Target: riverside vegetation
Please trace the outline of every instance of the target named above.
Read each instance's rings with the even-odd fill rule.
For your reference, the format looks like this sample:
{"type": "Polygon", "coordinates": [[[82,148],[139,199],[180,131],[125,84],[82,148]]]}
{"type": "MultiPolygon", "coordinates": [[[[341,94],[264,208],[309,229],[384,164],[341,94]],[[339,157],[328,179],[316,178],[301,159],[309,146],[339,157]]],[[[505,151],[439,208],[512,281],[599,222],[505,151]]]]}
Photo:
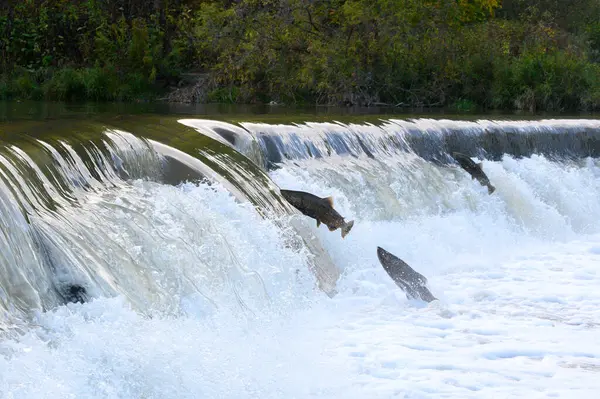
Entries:
{"type": "Polygon", "coordinates": [[[457,110],[480,109],[521,109],[533,111],[593,110],[600,108],[600,0],[332,0],[4,0],[0,7],[0,99],[21,99],[121,101],[166,99],[195,102],[259,103],[272,101],[288,104],[332,104],[452,107],[457,110]]]}

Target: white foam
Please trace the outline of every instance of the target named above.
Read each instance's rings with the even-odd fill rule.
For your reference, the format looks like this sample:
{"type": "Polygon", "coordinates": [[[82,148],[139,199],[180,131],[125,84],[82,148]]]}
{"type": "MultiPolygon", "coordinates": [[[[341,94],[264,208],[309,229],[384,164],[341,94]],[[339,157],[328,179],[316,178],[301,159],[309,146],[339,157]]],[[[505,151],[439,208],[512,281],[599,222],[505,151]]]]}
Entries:
{"type": "Polygon", "coordinates": [[[600,236],[590,241],[541,248],[521,259],[506,260],[498,264],[493,273],[483,270],[461,271],[428,277],[443,301],[428,304],[407,300],[373,261],[366,263],[361,272],[346,276],[348,288],[333,300],[316,301],[312,306],[282,315],[265,311],[254,318],[238,318],[225,313],[147,319],[130,310],[121,299],[99,300],[83,305],[69,305],[39,316],[39,326],[17,341],[3,341],[0,347],[0,392],[15,398],[81,397],[96,398],[162,397],[177,398],[269,398],[292,397],[301,398],[430,397],[472,398],[521,397],[593,397],[600,388],[600,338],[598,334],[600,296],[595,289],[600,282],[596,264],[585,257],[585,249],[600,236]],[[589,273],[590,279],[573,279],[573,273],[589,273]],[[375,289],[353,290],[358,281],[375,289]]]}
{"type": "MultiPolygon", "coordinates": [[[[332,300],[312,288],[313,278],[301,270],[306,256],[285,248],[280,232],[222,191],[188,185],[178,188],[141,183],[135,188],[146,194],[144,213],[160,221],[168,237],[203,237],[192,225],[215,226],[225,240],[204,243],[209,265],[219,266],[225,241],[230,243],[244,268],[259,272],[270,298],[266,306],[255,288],[244,292],[254,312],[234,312],[226,305],[207,312],[200,297],[186,294],[181,299],[183,311],[168,317],[155,312],[151,319],[131,310],[125,298],[101,299],[82,305],[67,305],[37,316],[34,326],[22,338],[0,340],[0,396],[15,398],[83,397],[88,398],[346,398],[435,397],[458,398],[538,397],[595,398],[600,389],[600,290],[599,250],[598,175],[594,161],[566,168],[537,157],[521,160],[506,158],[501,162],[484,162],[484,169],[498,189],[493,195],[461,173],[419,164],[418,158],[371,169],[362,163],[331,165],[308,162],[274,171],[271,175],[282,188],[305,189],[322,196],[333,195],[336,209],[357,223],[345,239],[311,223],[314,232],[344,271],[338,286],[340,293],[332,300]],[[379,265],[375,250],[378,244],[403,259],[428,278],[431,290],[440,300],[429,304],[407,299],[379,265]],[[300,271],[298,288],[294,270],[300,271]],[[422,209],[413,208],[420,201],[422,209]]],[[[166,249],[164,263],[173,260],[178,248],[166,249]]],[[[198,270],[182,262],[194,257],[184,257],[180,266],[189,271],[198,270]]]]}

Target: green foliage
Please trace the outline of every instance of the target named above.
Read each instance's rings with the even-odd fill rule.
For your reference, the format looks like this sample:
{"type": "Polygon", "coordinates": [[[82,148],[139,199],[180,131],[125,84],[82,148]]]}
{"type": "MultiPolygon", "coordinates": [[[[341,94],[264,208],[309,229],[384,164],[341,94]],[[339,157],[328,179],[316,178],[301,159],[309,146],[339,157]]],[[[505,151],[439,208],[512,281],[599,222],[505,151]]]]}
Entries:
{"type": "Polygon", "coordinates": [[[456,111],[461,112],[470,112],[475,110],[476,109],[476,105],[473,101],[466,99],[464,99],[460,98],[453,103],[450,108],[456,111]]]}
{"type": "MultiPolygon", "coordinates": [[[[180,39],[186,33],[179,24],[179,16],[191,1],[171,0],[159,0],[152,2],[137,0],[111,0],[107,1],[91,0],[28,0],[0,6],[0,48],[0,73],[3,77],[0,98],[42,98],[62,100],[130,100],[150,97],[163,91],[161,87],[176,81],[184,65],[190,66],[189,54],[195,51],[193,44],[180,39]],[[30,74],[35,74],[38,80],[32,80],[30,74]]],[[[184,18],[181,23],[189,21],[184,18]]]]}
{"type": "Polygon", "coordinates": [[[239,0],[27,0],[0,7],[0,98],[29,98],[71,100],[126,101],[154,98],[168,87],[176,85],[182,72],[194,71],[208,76],[211,83],[203,97],[212,102],[267,102],[369,105],[383,103],[401,106],[449,106],[460,111],[484,108],[542,110],[595,109],[600,107],[600,3],[596,0],[574,2],[567,7],[553,0],[239,0]]]}
{"type": "Polygon", "coordinates": [[[0,77],[0,100],[21,99],[34,99],[39,100],[43,99],[65,101],[81,101],[85,100],[106,101],[129,101],[143,99],[151,99],[156,92],[156,88],[149,84],[146,76],[140,73],[119,74],[114,67],[72,68],[67,67],[58,69],[51,68],[38,70],[34,72],[22,69],[0,77]]]}
{"type": "Polygon", "coordinates": [[[510,108],[525,109],[533,111],[540,110],[560,111],[566,109],[581,109],[594,108],[598,105],[594,92],[598,92],[598,77],[599,66],[577,58],[565,51],[557,50],[546,53],[526,53],[513,60],[503,68],[498,70],[494,83],[494,87],[496,106],[510,108]]]}

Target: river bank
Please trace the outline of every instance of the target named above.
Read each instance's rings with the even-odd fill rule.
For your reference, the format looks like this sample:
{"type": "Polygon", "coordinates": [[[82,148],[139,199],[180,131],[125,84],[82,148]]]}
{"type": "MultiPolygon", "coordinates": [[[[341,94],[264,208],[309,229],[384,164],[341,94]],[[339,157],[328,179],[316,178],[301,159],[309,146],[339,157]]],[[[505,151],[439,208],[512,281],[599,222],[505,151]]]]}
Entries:
{"type": "Polygon", "coordinates": [[[34,0],[0,7],[0,100],[92,101],[209,103],[362,106],[386,106],[398,108],[446,108],[458,111],[520,110],[561,112],[599,110],[600,106],[600,5],[590,0],[571,5],[567,10],[552,1],[482,0],[467,2],[376,0],[365,5],[363,0],[331,0],[320,2],[301,0],[268,1],[182,0],[145,2],[116,0],[101,2],[89,0],[72,2],[34,0]]]}

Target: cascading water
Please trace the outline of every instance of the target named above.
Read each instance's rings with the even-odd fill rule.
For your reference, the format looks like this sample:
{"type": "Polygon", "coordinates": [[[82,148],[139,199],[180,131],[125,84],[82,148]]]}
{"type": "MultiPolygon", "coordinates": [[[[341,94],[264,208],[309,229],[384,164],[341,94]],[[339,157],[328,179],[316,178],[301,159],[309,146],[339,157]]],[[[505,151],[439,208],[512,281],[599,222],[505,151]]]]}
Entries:
{"type": "MultiPolygon", "coordinates": [[[[273,224],[286,208],[273,199],[266,186],[256,188],[259,180],[244,182],[244,178],[252,177],[250,171],[229,181],[197,159],[158,142],[141,138],[120,130],[107,129],[99,143],[81,141],[73,145],[63,140],[52,143],[34,139],[27,148],[32,155],[16,146],[7,146],[1,157],[3,242],[0,282],[4,331],[8,330],[9,320],[26,320],[29,312],[36,309],[48,310],[66,302],[122,295],[140,312],[179,313],[186,296],[202,297],[207,306],[224,306],[230,299],[245,309],[255,296],[271,297],[270,287],[266,287],[259,272],[270,273],[270,260],[255,249],[244,250],[249,240],[231,226],[236,224],[211,209],[211,200],[222,206],[227,201],[254,199],[260,203],[262,213],[272,216],[273,224]],[[213,185],[181,185],[177,188],[163,184],[162,180],[178,181],[176,174],[183,171],[185,178],[210,179],[213,185]],[[251,291],[250,298],[243,298],[243,291],[251,291]]],[[[270,233],[261,232],[258,236],[281,247],[279,257],[290,258],[289,269],[279,271],[297,279],[296,273],[305,272],[306,255],[302,255],[301,237],[273,225],[270,233]]],[[[253,209],[245,209],[247,224],[264,226],[265,221],[256,219],[253,209]]],[[[309,246],[317,257],[322,248],[309,246]]],[[[222,165],[223,169],[233,173],[235,169],[222,165]]],[[[254,242],[257,248],[264,248],[265,244],[254,242]]],[[[301,222],[292,220],[294,226],[302,226],[301,222]]]]}
{"type": "MultiPolygon", "coordinates": [[[[569,270],[568,256],[587,264],[599,252],[594,245],[600,232],[600,121],[590,120],[504,121],[390,120],[362,124],[326,123],[271,124],[246,122],[238,124],[190,118],[162,123],[79,125],[57,138],[47,134],[22,134],[0,150],[0,336],[0,397],[178,397],[389,397],[404,391],[409,398],[437,391],[429,386],[438,378],[424,370],[450,370],[425,364],[450,352],[452,359],[512,359],[506,355],[457,352],[470,344],[466,336],[478,330],[493,345],[497,329],[528,330],[526,319],[538,327],[554,316],[556,331],[573,325],[600,326],[599,298],[587,293],[596,281],[594,267],[569,270]],[[443,303],[424,307],[408,301],[380,267],[375,252],[377,245],[391,251],[429,278],[432,291],[443,303]],[[278,193],[278,186],[333,197],[336,210],[356,225],[345,239],[291,208],[278,193]],[[455,150],[483,160],[483,169],[497,189],[492,196],[450,158],[455,150]],[[559,269],[575,280],[579,291],[555,294],[566,285],[544,276],[559,269]],[[434,348],[434,341],[445,337],[457,347],[434,348]],[[412,352],[389,361],[404,343],[412,352]],[[498,319],[488,330],[472,323],[498,319]],[[522,296],[544,291],[541,302],[522,296]],[[511,287],[536,280],[522,291],[511,291],[511,287]],[[407,334],[421,337],[410,345],[407,334]]],[[[466,397],[485,389],[498,394],[491,382],[474,389],[457,374],[440,380],[448,397],[466,397]]],[[[571,364],[595,354],[555,350],[556,364],[571,364]]],[[[570,374],[532,389],[562,389],[570,374]]],[[[594,336],[569,330],[588,346],[596,343],[594,336]]],[[[509,371],[496,371],[504,386],[514,384],[509,371]]],[[[483,363],[474,373],[497,373],[493,367],[483,363]]],[[[558,339],[548,330],[548,345],[558,339]]],[[[544,345],[543,337],[530,342],[544,345]]]]}

